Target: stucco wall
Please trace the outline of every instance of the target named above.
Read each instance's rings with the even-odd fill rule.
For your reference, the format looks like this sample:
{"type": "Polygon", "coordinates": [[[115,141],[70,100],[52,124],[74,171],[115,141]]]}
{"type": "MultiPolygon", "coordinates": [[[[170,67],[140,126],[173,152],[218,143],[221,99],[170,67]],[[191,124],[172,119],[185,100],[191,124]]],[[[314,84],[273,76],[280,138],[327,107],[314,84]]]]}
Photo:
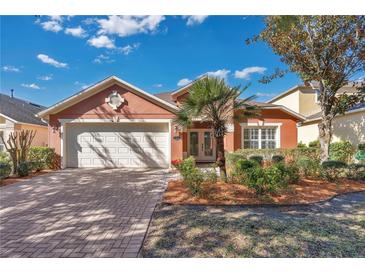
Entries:
{"type": "MultiPolygon", "coordinates": [[[[365,111],[361,111],[363,112],[359,112],[336,117],[333,122],[333,134],[332,143],[340,140],[348,140],[355,146],[359,143],[365,143],[365,111]]],[[[319,132],[318,129],[318,123],[310,123],[312,124],[307,124],[298,128],[298,141],[307,144],[310,142],[318,139],[319,132]]]]}
{"type": "Polygon", "coordinates": [[[282,123],[280,133],[281,131],[280,140],[280,148],[291,148],[296,147],[297,143],[297,125],[298,119],[290,115],[279,109],[274,109],[270,110],[268,109],[266,110],[262,110],[259,118],[250,118],[241,120],[235,122],[234,127],[235,134],[234,135],[234,150],[241,149],[242,145],[242,136],[240,123],[256,123],[260,120],[266,123],[282,123]]]}
{"type": "Polygon", "coordinates": [[[314,90],[312,88],[308,87],[309,88],[302,88],[300,89],[299,98],[299,113],[305,116],[308,116],[319,112],[320,110],[320,105],[316,103],[316,94],[314,90]]]}
{"type": "Polygon", "coordinates": [[[40,126],[24,124],[19,124],[19,130],[35,130],[36,132],[36,134],[33,140],[32,145],[33,146],[48,146],[48,128],[45,126],[40,126]]]}
{"type": "MultiPolygon", "coordinates": [[[[119,85],[112,85],[96,94],[68,108],[63,110],[56,114],[50,115],[48,135],[49,135],[49,146],[55,148],[56,153],[60,154],[61,146],[61,136],[59,119],[75,119],[79,118],[90,119],[96,119],[100,118],[107,119],[111,119],[114,117],[118,117],[121,119],[172,119],[176,116],[172,112],[142,97],[119,85]],[[113,91],[116,90],[126,101],[122,106],[116,110],[114,110],[105,102],[105,98],[113,91]]],[[[171,158],[174,159],[182,158],[182,139],[174,138],[174,130],[172,125],[171,152],[171,158]]]]}
{"type": "Polygon", "coordinates": [[[288,108],[298,113],[299,113],[300,109],[299,105],[300,93],[298,88],[297,90],[295,90],[289,94],[272,102],[274,104],[286,106],[288,108]]]}

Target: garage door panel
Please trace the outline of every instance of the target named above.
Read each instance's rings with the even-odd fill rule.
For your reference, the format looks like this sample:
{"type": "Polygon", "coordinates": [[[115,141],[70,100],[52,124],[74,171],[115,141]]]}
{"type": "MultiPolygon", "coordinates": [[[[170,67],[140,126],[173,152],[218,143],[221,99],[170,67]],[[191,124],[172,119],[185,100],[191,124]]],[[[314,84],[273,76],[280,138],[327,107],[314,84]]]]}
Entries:
{"type": "Polygon", "coordinates": [[[161,124],[154,125],[148,124],[133,125],[123,124],[74,124],[66,126],[67,167],[168,167],[168,148],[169,150],[168,126],[161,124]],[[157,133],[156,129],[163,130],[157,133]]]}

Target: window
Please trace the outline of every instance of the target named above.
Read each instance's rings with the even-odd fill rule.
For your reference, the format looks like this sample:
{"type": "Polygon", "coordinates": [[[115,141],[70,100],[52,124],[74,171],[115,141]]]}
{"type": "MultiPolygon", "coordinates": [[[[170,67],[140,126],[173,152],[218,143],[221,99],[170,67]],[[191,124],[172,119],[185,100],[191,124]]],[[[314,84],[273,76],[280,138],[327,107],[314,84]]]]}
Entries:
{"type": "Polygon", "coordinates": [[[280,146],[279,135],[280,133],[277,126],[273,127],[258,127],[254,126],[256,127],[244,127],[243,130],[243,148],[248,149],[269,149],[276,148],[280,146]]]}
{"type": "Polygon", "coordinates": [[[259,129],[253,128],[245,128],[244,131],[244,148],[253,148],[251,149],[259,148],[259,129]]]}

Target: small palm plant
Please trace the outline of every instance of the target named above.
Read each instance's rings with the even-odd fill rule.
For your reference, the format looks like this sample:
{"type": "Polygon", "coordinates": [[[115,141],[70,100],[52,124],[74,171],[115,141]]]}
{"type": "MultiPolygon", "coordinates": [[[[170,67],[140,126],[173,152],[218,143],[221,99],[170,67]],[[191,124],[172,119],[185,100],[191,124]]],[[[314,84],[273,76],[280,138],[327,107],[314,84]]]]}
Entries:
{"type": "Polygon", "coordinates": [[[189,94],[180,107],[175,122],[186,128],[191,126],[193,119],[199,118],[203,122],[210,122],[213,130],[213,135],[216,140],[216,148],[217,154],[216,163],[220,170],[220,176],[223,181],[227,180],[225,155],[224,138],[227,132],[227,124],[232,124],[234,120],[242,118],[256,115],[258,108],[249,102],[255,97],[253,96],[246,99],[237,99],[248,87],[242,88],[240,86],[232,87],[228,86],[223,79],[208,77],[201,79],[194,83],[190,89],[189,94]],[[242,110],[238,112],[237,110],[242,110]]]}

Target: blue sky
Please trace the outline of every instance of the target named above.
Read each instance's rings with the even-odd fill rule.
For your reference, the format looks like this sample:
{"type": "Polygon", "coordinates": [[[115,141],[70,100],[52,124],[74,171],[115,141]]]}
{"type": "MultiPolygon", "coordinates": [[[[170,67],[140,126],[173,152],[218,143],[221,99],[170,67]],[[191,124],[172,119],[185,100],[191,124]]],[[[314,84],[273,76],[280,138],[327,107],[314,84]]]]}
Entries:
{"type": "Polygon", "coordinates": [[[259,33],[263,26],[263,16],[193,16],[189,17],[175,16],[147,16],[143,17],[91,16],[52,16],[1,16],[1,92],[8,94],[12,87],[15,91],[15,96],[48,106],[80,90],[84,87],[111,75],[115,75],[149,92],[154,93],[175,90],[181,85],[205,73],[225,78],[230,85],[242,85],[251,84],[248,90],[244,92],[244,97],[255,94],[259,96],[257,101],[263,101],[301,82],[295,74],[289,74],[268,84],[261,84],[257,81],[264,75],[272,73],[276,67],[286,68],[268,46],[262,43],[246,46],[245,39],[259,33]]]}

